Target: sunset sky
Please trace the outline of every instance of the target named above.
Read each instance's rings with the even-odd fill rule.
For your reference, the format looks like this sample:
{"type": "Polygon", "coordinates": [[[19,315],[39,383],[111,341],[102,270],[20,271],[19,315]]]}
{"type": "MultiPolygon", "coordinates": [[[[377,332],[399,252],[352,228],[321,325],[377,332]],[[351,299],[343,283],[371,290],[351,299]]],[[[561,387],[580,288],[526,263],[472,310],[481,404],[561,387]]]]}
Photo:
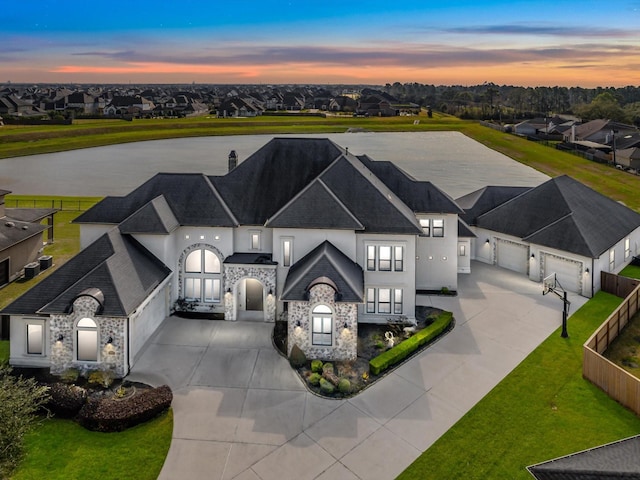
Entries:
{"type": "Polygon", "coordinates": [[[477,1],[366,1],[231,0],[224,2],[216,0],[116,0],[90,3],[77,0],[8,0],[2,4],[3,23],[0,32],[0,82],[147,83],[319,83],[379,84],[405,82],[472,85],[486,82],[517,85],[613,86],[640,85],[640,1],[477,1]]]}

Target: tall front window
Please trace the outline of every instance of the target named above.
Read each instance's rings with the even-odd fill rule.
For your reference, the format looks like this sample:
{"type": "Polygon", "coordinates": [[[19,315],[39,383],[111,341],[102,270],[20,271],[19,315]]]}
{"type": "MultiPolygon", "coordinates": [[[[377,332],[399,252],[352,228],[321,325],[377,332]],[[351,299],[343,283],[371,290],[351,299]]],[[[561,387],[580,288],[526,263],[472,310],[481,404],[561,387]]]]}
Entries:
{"type": "Polygon", "coordinates": [[[611,249],[609,252],[609,271],[612,272],[614,271],[615,267],[615,250],[611,249]]]}
{"type": "Polygon", "coordinates": [[[76,359],[79,361],[92,361],[94,362],[98,360],[98,331],[97,326],[94,320],[90,318],[84,318],[77,322],[76,331],[77,339],[76,350],[76,359]]]}
{"type": "Polygon", "coordinates": [[[625,260],[628,259],[631,254],[630,244],[630,240],[629,238],[625,238],[624,245],[624,251],[625,251],[624,255],[625,260]]]}
{"type": "Polygon", "coordinates": [[[367,245],[366,250],[366,267],[368,271],[404,271],[404,246],[378,245],[367,245]]]}
{"type": "Polygon", "coordinates": [[[43,336],[44,330],[43,325],[39,323],[40,324],[27,324],[27,354],[39,355],[43,355],[43,343],[44,345],[43,336]]]}
{"type": "Polygon", "coordinates": [[[290,238],[286,238],[282,240],[282,263],[284,267],[290,267],[292,263],[292,258],[293,240],[290,238]]]}
{"type": "Polygon", "coordinates": [[[250,249],[253,250],[260,250],[261,246],[260,244],[261,242],[261,232],[259,231],[250,231],[250,249]]]}
{"type": "Polygon", "coordinates": [[[183,290],[183,297],[188,300],[212,303],[220,302],[221,292],[221,263],[219,257],[212,251],[204,248],[195,250],[189,253],[185,260],[184,270],[185,274],[183,290]]]}
{"type": "Polygon", "coordinates": [[[333,313],[330,307],[321,304],[314,307],[312,314],[312,345],[332,345],[332,335],[333,313]]]}

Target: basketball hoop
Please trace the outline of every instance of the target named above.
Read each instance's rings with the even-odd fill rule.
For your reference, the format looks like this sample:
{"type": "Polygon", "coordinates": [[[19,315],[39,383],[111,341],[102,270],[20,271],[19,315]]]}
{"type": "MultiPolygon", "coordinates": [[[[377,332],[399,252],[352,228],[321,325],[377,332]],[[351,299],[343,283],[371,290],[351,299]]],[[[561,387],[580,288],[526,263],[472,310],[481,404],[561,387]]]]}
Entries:
{"type": "Polygon", "coordinates": [[[570,303],[567,297],[567,292],[562,287],[560,283],[557,279],[556,273],[552,273],[543,279],[543,296],[549,293],[553,293],[563,300],[563,312],[562,327],[561,338],[568,338],[567,325],[567,320],[569,311],[570,303]]]}

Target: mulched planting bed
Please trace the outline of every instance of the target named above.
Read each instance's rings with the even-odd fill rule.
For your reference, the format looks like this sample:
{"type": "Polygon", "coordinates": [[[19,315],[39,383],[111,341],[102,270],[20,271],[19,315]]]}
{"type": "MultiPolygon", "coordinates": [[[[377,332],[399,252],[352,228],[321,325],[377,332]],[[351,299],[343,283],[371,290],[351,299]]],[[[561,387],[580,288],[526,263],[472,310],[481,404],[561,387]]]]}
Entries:
{"type": "MultiPolygon", "coordinates": [[[[388,371],[375,376],[369,372],[369,361],[389,349],[384,334],[392,331],[396,346],[406,338],[403,329],[408,324],[358,324],[358,351],[356,360],[351,362],[339,361],[331,361],[323,362],[323,367],[331,369],[332,373],[324,375],[336,379],[335,384],[339,378],[349,380],[349,388],[344,391],[340,391],[337,385],[333,385],[333,391],[329,391],[329,388],[324,381],[324,390],[318,379],[323,373],[316,362],[315,366],[316,372],[311,371],[313,366],[311,361],[306,362],[304,366],[296,369],[297,372],[311,391],[319,395],[330,398],[345,398],[352,397],[384,376],[388,371]],[[330,364],[329,368],[324,366],[330,364]]],[[[416,332],[433,323],[433,318],[443,311],[439,309],[430,307],[416,307],[416,332]]],[[[277,321],[275,326],[273,335],[274,345],[286,357],[287,347],[286,337],[287,333],[287,322],[277,321]]],[[[394,368],[405,362],[429,346],[431,344],[426,344],[417,350],[394,368]]],[[[444,335],[451,329],[444,331],[444,335]]]]}

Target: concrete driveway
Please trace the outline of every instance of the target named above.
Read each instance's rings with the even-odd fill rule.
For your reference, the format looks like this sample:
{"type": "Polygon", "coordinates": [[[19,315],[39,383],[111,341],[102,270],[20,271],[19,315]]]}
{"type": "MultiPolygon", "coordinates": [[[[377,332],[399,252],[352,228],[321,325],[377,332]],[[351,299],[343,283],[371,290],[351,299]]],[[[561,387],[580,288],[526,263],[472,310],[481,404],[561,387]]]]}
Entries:
{"type": "MultiPolygon", "coordinates": [[[[174,427],[172,443],[160,479],[312,480],[393,479],[447,430],[561,324],[562,301],[554,295],[541,296],[541,287],[518,274],[475,262],[472,275],[461,276],[458,297],[420,296],[417,303],[453,311],[457,326],[449,334],[362,393],[349,400],[329,400],[311,394],[270,343],[273,324],[258,323],[191,320],[174,317],[166,319],[128,378],[156,385],[166,383],[174,390],[174,427]]],[[[570,295],[572,313],[585,302],[586,298],[570,295]]]]}

